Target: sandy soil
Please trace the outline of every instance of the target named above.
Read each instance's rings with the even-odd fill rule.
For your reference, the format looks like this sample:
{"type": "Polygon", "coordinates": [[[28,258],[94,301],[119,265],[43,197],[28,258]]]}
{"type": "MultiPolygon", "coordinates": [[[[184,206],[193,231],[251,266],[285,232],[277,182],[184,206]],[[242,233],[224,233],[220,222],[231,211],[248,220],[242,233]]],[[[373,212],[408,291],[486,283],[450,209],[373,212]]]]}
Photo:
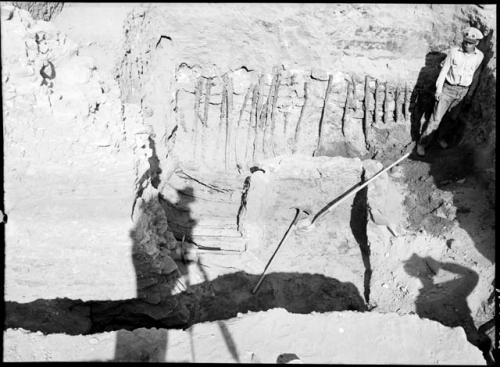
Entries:
{"type": "Polygon", "coordinates": [[[302,315],[291,314],[282,309],[274,309],[266,312],[251,312],[226,321],[198,324],[185,331],[160,329],[137,329],[132,332],[121,331],[83,336],[69,336],[61,334],[42,335],[38,333],[29,333],[24,330],[8,330],[4,337],[4,350],[8,351],[4,361],[105,361],[231,363],[276,363],[281,354],[287,360],[299,359],[302,363],[341,364],[391,363],[412,364],[482,364],[482,357],[479,351],[464,341],[463,331],[459,328],[448,329],[436,322],[420,319],[413,314],[401,317],[390,314],[344,312],[302,315]]]}
{"type": "MultiPolygon", "coordinates": [[[[492,332],[495,249],[495,214],[489,184],[471,168],[471,155],[460,147],[432,150],[427,159],[411,157],[333,211],[309,233],[291,231],[256,296],[250,292],[291,221],[297,206],[316,213],[343,192],[374,174],[401,152],[401,146],[391,145],[407,128],[373,137],[388,148],[372,158],[287,156],[261,160],[252,171],[230,172],[200,167],[200,162],[183,162],[188,150],[162,136],[154,123],[155,135],[150,132],[148,109],[124,97],[125,86],[115,77],[128,70],[121,64],[125,45],[138,45],[123,35],[149,6],[133,4],[68,4],[52,22],[34,22],[26,12],[18,12],[8,21],[9,8],[2,8],[2,72],[4,107],[6,243],[4,361],[146,361],[275,363],[281,353],[295,354],[305,363],[370,363],[485,364],[480,348],[487,348],[492,332]],[[38,70],[44,57],[25,53],[36,32],[47,31],[58,68],[52,95],[39,86],[38,70]],[[220,246],[224,251],[206,250],[202,246],[220,246]]],[[[416,77],[423,61],[401,44],[386,56],[379,50],[366,50],[366,58],[355,53],[366,42],[363,32],[374,32],[385,38],[391,33],[384,24],[390,21],[400,39],[413,39],[407,30],[418,25],[425,33],[456,8],[443,6],[433,9],[397,4],[398,18],[378,4],[369,13],[363,5],[316,5],[314,11],[304,5],[266,5],[261,18],[248,5],[228,5],[222,25],[208,27],[221,17],[218,7],[203,3],[193,14],[183,4],[163,5],[161,11],[173,24],[145,17],[172,38],[176,57],[191,64],[215,65],[218,71],[246,66],[269,72],[280,54],[293,69],[314,68],[368,73],[386,80],[416,77]],[[329,42],[324,20],[352,18],[354,24],[338,37],[347,40],[355,33],[354,22],[361,17],[376,26],[357,33],[359,43],[330,66],[337,50],[329,42]],[[261,42],[270,59],[244,49],[241,38],[218,43],[227,23],[237,30],[231,37],[278,24],[278,31],[257,33],[247,39],[261,42]],[[390,68],[380,66],[396,55],[407,55],[405,60],[395,57],[390,68]],[[228,44],[239,51],[229,60],[228,44]],[[205,28],[188,28],[201,19],[205,28]],[[308,44],[316,46],[305,53],[308,44]]],[[[437,37],[427,42],[436,47],[451,40],[454,31],[444,22],[437,37]]],[[[165,117],[157,108],[155,118],[168,133],[176,120],[173,110],[165,117]]],[[[196,157],[204,159],[222,145],[216,141],[196,157]]],[[[164,96],[144,99],[160,104],[164,96]]],[[[172,76],[158,75],[160,84],[172,76]]]]}

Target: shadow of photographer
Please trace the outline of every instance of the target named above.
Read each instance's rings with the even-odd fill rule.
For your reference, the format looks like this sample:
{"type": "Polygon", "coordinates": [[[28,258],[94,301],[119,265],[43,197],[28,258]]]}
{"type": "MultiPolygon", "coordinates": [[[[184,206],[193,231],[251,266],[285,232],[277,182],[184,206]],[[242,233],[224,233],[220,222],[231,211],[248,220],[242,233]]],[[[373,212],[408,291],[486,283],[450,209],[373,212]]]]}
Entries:
{"type": "Polygon", "coordinates": [[[409,259],[404,262],[404,269],[408,275],[418,278],[423,285],[415,302],[416,313],[421,317],[437,321],[448,327],[463,327],[468,341],[482,350],[487,361],[491,362],[488,352],[491,346],[491,341],[483,332],[479,332],[474,323],[468,303],[467,298],[474,290],[479,280],[479,275],[474,271],[464,266],[455,263],[438,261],[429,256],[421,257],[414,253],[409,259]],[[453,276],[449,276],[450,272],[453,276]]]}
{"type": "MultiPolygon", "coordinates": [[[[142,197],[145,191],[141,191],[138,214],[134,227],[130,232],[130,237],[132,241],[132,260],[136,275],[137,299],[153,305],[158,305],[163,303],[176,292],[184,291],[186,287],[181,278],[188,275],[188,269],[185,258],[191,250],[188,243],[178,241],[170,230],[165,205],[177,205],[169,202],[159,193],[150,194],[146,201],[142,197]]],[[[133,332],[121,329],[117,333],[115,352],[115,361],[140,361],[163,362],[165,357],[168,339],[167,330],[163,329],[150,329],[133,332]],[[142,351],[137,355],[138,348],[142,351]],[[144,345],[144,340],[149,341],[144,345]]],[[[187,187],[182,190],[183,197],[182,202],[185,213],[189,217],[189,204],[194,201],[193,188],[187,187]]],[[[154,188],[158,187],[159,182],[151,180],[154,188]]],[[[189,238],[191,234],[189,230],[184,236],[189,238]]],[[[145,322],[144,327],[152,326],[145,322]]],[[[179,190],[178,195],[182,195],[179,190]]]]}

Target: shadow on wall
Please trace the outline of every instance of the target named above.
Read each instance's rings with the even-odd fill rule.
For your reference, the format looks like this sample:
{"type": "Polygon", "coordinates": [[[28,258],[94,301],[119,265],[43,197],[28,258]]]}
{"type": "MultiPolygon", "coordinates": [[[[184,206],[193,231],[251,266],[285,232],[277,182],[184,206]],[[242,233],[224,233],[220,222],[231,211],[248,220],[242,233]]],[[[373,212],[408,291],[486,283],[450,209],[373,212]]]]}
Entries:
{"type": "Polygon", "coordinates": [[[167,349],[167,331],[163,329],[153,329],[143,329],[132,332],[124,330],[119,330],[116,335],[115,357],[112,361],[121,362],[165,362],[165,358],[167,349]]]}
{"type": "Polygon", "coordinates": [[[496,60],[492,60],[495,55],[492,49],[496,48],[496,43],[493,39],[493,30],[486,31],[485,27],[471,22],[474,27],[474,25],[481,29],[487,36],[479,43],[478,48],[484,53],[484,59],[481,68],[478,87],[475,93],[472,97],[472,102],[469,110],[461,116],[462,122],[466,127],[465,140],[474,150],[474,166],[480,171],[485,169],[494,167],[494,163],[493,158],[495,154],[495,140],[493,132],[496,128],[496,60]]]}
{"type": "MultiPolygon", "coordinates": [[[[482,170],[487,163],[481,162],[478,158],[478,144],[488,145],[488,136],[494,128],[496,107],[495,72],[487,66],[493,56],[491,39],[494,31],[490,31],[488,35],[479,43],[478,47],[485,55],[483,62],[478,71],[478,85],[469,105],[462,101],[445,115],[438,129],[431,138],[431,144],[428,148],[424,159],[413,154],[410,158],[414,160],[424,161],[430,164],[430,175],[439,189],[451,192],[455,198],[460,188],[450,183],[455,182],[468,176],[482,177],[482,170]],[[435,139],[438,134],[448,143],[449,149],[441,149],[435,139]]],[[[422,68],[416,85],[414,89],[412,117],[412,139],[417,140],[420,134],[419,130],[428,120],[434,107],[435,101],[434,96],[436,80],[439,74],[439,64],[446,55],[441,53],[429,53],[426,57],[426,65],[422,68]]],[[[457,218],[462,228],[472,237],[479,252],[494,264],[494,250],[493,246],[486,247],[484,241],[478,241],[474,240],[477,224],[466,215],[458,212],[457,218]]],[[[489,141],[491,157],[485,157],[485,161],[492,158],[494,150],[495,141],[489,141]]],[[[464,207],[465,212],[469,209],[464,207]]]]}
{"type": "MultiPolygon", "coordinates": [[[[232,357],[237,363],[241,363],[238,350],[235,342],[230,332],[225,324],[222,320],[217,320],[217,324],[225,342],[226,346],[230,353],[232,357]]],[[[205,282],[209,282],[209,278],[207,274],[204,270],[202,264],[198,260],[197,264],[200,271],[204,278],[205,282]]],[[[195,361],[195,356],[194,352],[193,343],[192,329],[190,327],[189,331],[190,335],[191,345],[192,360],[195,361]]]]}
{"type": "MultiPolygon", "coordinates": [[[[441,190],[450,192],[457,207],[456,219],[460,227],[467,232],[479,253],[495,265],[495,251],[494,230],[495,226],[494,195],[489,192],[495,189],[491,184],[492,179],[485,176],[484,166],[488,166],[488,160],[492,160],[491,156],[482,157],[484,160],[478,160],[478,152],[481,153],[481,145],[493,156],[495,141],[489,141],[487,136],[481,137],[481,131],[491,131],[494,118],[485,118],[478,112],[487,108],[495,108],[496,101],[490,99],[496,95],[494,89],[486,93],[487,97],[478,97],[478,90],[485,87],[480,83],[489,83],[493,85],[496,77],[490,68],[484,68],[476,92],[471,106],[458,105],[457,119],[450,118],[442,122],[443,134],[450,145],[450,149],[443,150],[435,146],[429,151],[430,173],[437,187],[441,190]],[[456,182],[461,179],[472,182],[474,188],[465,197],[462,186],[456,182]],[[486,206],[480,207],[474,205],[473,200],[484,200],[488,199],[486,206]],[[484,212],[473,212],[474,207],[484,212]],[[485,237],[486,233],[491,233],[491,238],[485,237]],[[483,103],[492,103],[487,106],[483,103]],[[485,216],[485,212],[490,214],[485,216]],[[493,151],[489,151],[490,147],[493,151]]],[[[493,363],[490,353],[493,341],[486,338],[484,332],[478,333],[473,324],[469,326],[469,322],[463,325],[469,341],[480,348],[489,364],[493,363]]],[[[489,300],[483,300],[485,307],[491,304],[494,290],[489,300]]],[[[488,322],[478,329],[483,329],[488,322]]],[[[490,327],[484,330],[489,332],[490,327]]]]}
{"type": "Polygon", "coordinates": [[[86,301],[66,299],[38,300],[27,303],[6,301],[6,315],[5,328],[22,328],[32,331],[40,331],[46,334],[57,333],[65,333],[71,335],[90,334],[123,329],[130,330],[143,327],[150,328],[160,328],[185,329],[196,323],[229,319],[235,317],[240,313],[264,311],[274,308],[283,308],[292,313],[307,314],[313,312],[325,312],[351,310],[356,311],[367,311],[364,301],[354,284],[316,274],[288,273],[271,273],[267,275],[255,296],[251,292],[260,276],[241,272],[221,275],[216,279],[191,286],[190,291],[172,295],[158,304],[152,304],[138,298],[114,301],[86,301]]]}
{"type": "MultiPolygon", "coordinates": [[[[497,46],[492,42],[493,34],[493,30],[486,31],[484,27],[471,22],[471,26],[479,27],[486,36],[480,42],[477,47],[484,54],[484,58],[478,70],[478,84],[474,93],[470,95],[472,101],[468,105],[462,102],[443,119],[442,128],[446,139],[450,145],[455,146],[463,143],[469,146],[471,150],[477,150],[478,146],[490,143],[492,145],[496,144],[492,141],[490,141],[489,136],[496,123],[496,70],[492,70],[489,66],[490,61],[494,55],[493,48],[497,46]]],[[[479,168],[483,166],[486,162],[481,162],[474,158],[473,166],[479,168]]]]}
{"type": "MultiPolygon", "coordinates": [[[[457,220],[460,227],[468,233],[479,253],[494,264],[495,260],[494,239],[488,240],[484,235],[484,225],[494,225],[494,217],[489,224],[484,219],[482,213],[471,213],[472,201],[483,200],[487,192],[478,178],[482,168],[477,153],[479,144],[488,144],[488,136],[494,128],[496,107],[495,72],[487,65],[493,56],[491,39],[492,31],[477,46],[485,55],[483,62],[478,71],[479,82],[469,105],[463,101],[445,115],[435,135],[439,134],[449,145],[449,149],[443,149],[436,144],[436,135],[431,139],[432,143],[426,151],[425,159],[412,154],[412,159],[428,162],[429,173],[438,189],[450,192],[457,209],[456,215],[441,217],[424,210],[437,203],[432,203],[435,186],[430,183],[421,182],[413,185],[419,191],[418,206],[414,209],[420,210],[416,218],[424,214],[424,218],[416,219],[419,224],[427,229],[429,225],[424,225],[425,220],[430,220],[434,233],[441,228],[452,225],[453,220],[457,220]],[[457,183],[461,178],[472,182],[472,191],[469,186],[466,197],[463,184],[457,183]]],[[[435,320],[447,326],[462,326],[466,332],[468,340],[482,350],[486,360],[491,364],[491,342],[484,333],[484,327],[476,328],[466,298],[474,289],[479,277],[471,270],[457,264],[440,263],[430,258],[420,258],[414,254],[404,267],[409,274],[420,278],[424,286],[417,301],[417,312],[420,316],[435,320]],[[432,281],[439,268],[462,276],[457,279],[436,284],[432,281]]],[[[420,127],[428,120],[434,107],[434,98],[435,82],[439,74],[438,62],[442,56],[434,56],[427,54],[426,65],[422,70],[415,88],[418,92],[414,97],[414,107],[412,115],[412,140],[418,140],[420,127]],[[428,92],[421,97],[422,88],[428,92]]],[[[419,177],[428,176],[422,170],[424,166],[409,166],[410,171],[406,173],[411,181],[417,182],[419,177]]],[[[453,247],[453,239],[446,239],[448,248],[453,247]]],[[[492,208],[483,208],[488,211],[494,215],[492,208]]],[[[494,142],[489,141],[494,151],[494,142]]]]}
{"type": "MultiPolygon", "coordinates": [[[[432,176],[437,187],[441,190],[452,193],[457,209],[456,218],[460,227],[466,231],[473,241],[477,250],[487,259],[494,264],[495,262],[495,248],[493,244],[485,241],[479,228],[481,224],[477,222],[482,219],[480,213],[471,213],[471,209],[468,205],[472,206],[474,198],[478,200],[485,196],[487,187],[483,186],[483,182],[481,182],[479,173],[475,168],[474,160],[475,156],[474,148],[466,144],[462,144],[446,150],[434,147],[429,150],[429,158],[425,159],[430,163],[430,176],[432,176]],[[464,197],[463,192],[463,188],[456,182],[463,179],[468,180],[476,183],[474,187],[474,197],[464,197]]],[[[490,203],[492,208],[483,208],[485,211],[491,209],[491,212],[494,217],[493,203],[490,203]]],[[[494,227],[494,218],[491,218],[491,223],[482,223],[494,227]]]]}
{"type": "MultiPolygon", "coordinates": [[[[117,330],[114,361],[165,361],[169,341],[166,329],[186,329],[199,322],[216,321],[228,349],[235,362],[240,360],[238,347],[229,330],[223,321],[235,317],[240,313],[264,311],[274,308],[283,308],[290,312],[303,314],[347,310],[366,311],[365,303],[354,284],[316,274],[286,273],[269,273],[255,295],[251,293],[260,276],[241,272],[226,274],[212,280],[206,275],[203,283],[188,286],[187,290],[172,295],[190,261],[169,248],[164,211],[164,199],[153,198],[139,205],[140,215],[131,233],[133,244],[133,259],[137,280],[137,298],[112,301],[86,301],[67,299],[40,299],[30,303],[5,302],[6,310],[4,328],[22,328],[33,332],[40,331],[46,334],[63,333],[70,335],[88,335],[117,330]],[[165,255],[174,257],[178,266],[170,273],[171,263],[165,255]]],[[[204,265],[196,261],[203,275],[204,265]]],[[[194,360],[194,349],[192,344],[192,360],[194,360]]]]}
{"type": "Polygon", "coordinates": [[[423,257],[413,254],[409,259],[405,261],[404,268],[409,275],[420,279],[423,285],[415,302],[417,314],[421,317],[437,321],[448,327],[462,327],[465,331],[468,341],[484,351],[492,347],[489,339],[484,333],[480,333],[475,326],[466,298],[471,294],[478,282],[479,278],[478,274],[472,270],[455,263],[438,261],[430,257],[423,257]],[[440,281],[444,271],[445,278],[440,281]],[[453,277],[448,276],[451,272],[453,277]]]}
{"type": "Polygon", "coordinates": [[[425,64],[420,71],[410,99],[411,125],[411,137],[413,141],[417,141],[420,136],[421,127],[427,124],[429,120],[433,110],[435,98],[434,97],[436,88],[435,85],[437,79],[441,68],[440,64],[446,59],[446,54],[441,52],[429,52],[425,58],[425,64]]]}
{"type": "MultiPolygon", "coordinates": [[[[478,162],[478,145],[483,144],[484,146],[491,145],[494,152],[494,141],[488,142],[488,137],[483,136],[494,128],[494,116],[496,107],[495,94],[496,96],[495,86],[496,76],[493,70],[483,66],[480,71],[478,86],[470,104],[460,103],[443,118],[439,128],[441,136],[449,143],[449,149],[441,149],[435,142],[429,148],[424,159],[413,155],[413,159],[430,163],[430,174],[433,178],[436,185],[440,190],[451,192],[456,199],[461,193],[462,188],[454,182],[470,177],[474,179],[479,178],[480,185],[476,185],[476,196],[486,195],[487,183],[483,180],[484,166],[485,162],[478,162]],[[493,116],[482,116],[486,108],[493,109],[493,116]],[[489,90],[492,85],[493,90],[489,90]],[[482,136],[481,131],[485,131],[482,136]]],[[[461,228],[465,230],[473,240],[478,251],[491,262],[495,264],[495,248],[479,238],[477,231],[478,224],[475,217],[468,215],[470,208],[461,206],[457,212],[457,219],[461,228]]],[[[492,53],[485,52],[485,58],[483,63],[488,63],[492,53]]]]}
{"type": "MultiPolygon", "coordinates": [[[[177,287],[186,287],[180,278],[187,276],[188,269],[185,258],[191,249],[185,241],[180,243],[180,249],[174,237],[168,231],[167,213],[164,206],[170,203],[159,192],[157,196],[146,201],[142,201],[139,207],[140,215],[136,222],[135,226],[130,232],[130,237],[132,241],[132,259],[136,275],[137,298],[151,304],[159,304],[170,296],[177,287]]],[[[164,362],[168,338],[167,330],[142,330],[132,333],[126,330],[118,330],[116,337],[115,361],[133,361],[164,362]]],[[[161,171],[155,149],[154,142],[150,137],[150,145],[154,154],[149,158],[150,168],[146,174],[155,190],[159,184],[159,175],[161,171]]],[[[188,187],[183,189],[189,199],[183,203],[187,209],[190,203],[194,201],[193,189],[188,187]]],[[[189,238],[192,233],[188,232],[184,235],[189,238]]],[[[185,213],[189,218],[189,209],[185,213]]],[[[145,181],[144,175],[140,180],[145,181]]],[[[142,192],[138,195],[142,198],[142,192]]],[[[150,324],[146,322],[145,327],[150,324]]]]}
{"type": "MultiPolygon", "coordinates": [[[[488,84],[494,88],[496,78],[493,72],[486,66],[492,57],[491,44],[492,31],[477,47],[484,53],[484,59],[478,71],[480,80],[474,96],[471,96],[474,103],[467,105],[463,101],[453,108],[444,116],[439,128],[440,132],[450,146],[457,146],[463,141],[465,132],[467,131],[471,132],[471,128],[476,128],[478,124],[484,123],[483,109],[490,106],[494,109],[496,104],[495,97],[496,93],[490,90],[489,93],[480,93],[482,85],[488,84]]],[[[431,52],[426,55],[425,61],[425,65],[420,71],[410,100],[411,106],[411,136],[413,141],[417,141],[420,136],[420,132],[427,126],[435,105],[435,85],[441,69],[441,64],[446,57],[446,54],[441,52],[431,52]]],[[[491,126],[488,127],[487,132],[491,132],[491,126]]],[[[490,118],[491,122],[495,119],[490,118]]]]}

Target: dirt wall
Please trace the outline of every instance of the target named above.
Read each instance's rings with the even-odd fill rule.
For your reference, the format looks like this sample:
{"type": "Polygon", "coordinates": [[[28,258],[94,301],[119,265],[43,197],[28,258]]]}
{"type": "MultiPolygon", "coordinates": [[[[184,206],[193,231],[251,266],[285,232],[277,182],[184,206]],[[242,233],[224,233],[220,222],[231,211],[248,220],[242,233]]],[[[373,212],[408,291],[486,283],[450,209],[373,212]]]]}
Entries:
{"type": "MultiPolygon", "coordinates": [[[[75,42],[51,22],[35,21],[27,10],[2,6],[2,73],[5,152],[7,229],[5,294],[11,308],[11,328],[87,333],[142,327],[184,327],[192,323],[230,318],[240,313],[286,306],[289,312],[374,311],[404,314],[413,312],[451,327],[462,327],[470,343],[483,348],[477,328],[492,316],[494,217],[490,201],[476,185],[472,167],[478,167],[491,184],[495,129],[495,51],[489,52],[496,41],[492,18],[477,7],[457,5],[245,4],[145,4],[120,8],[123,24],[108,24],[113,7],[77,5],[59,25],[74,29],[75,42]],[[310,234],[291,233],[257,296],[250,292],[293,217],[295,205],[316,215],[344,192],[368,178],[408,149],[420,118],[433,104],[433,86],[443,55],[450,45],[460,43],[460,31],[468,25],[478,25],[488,37],[479,45],[487,56],[469,114],[460,116],[464,125],[464,146],[431,152],[429,160],[408,159],[337,208],[310,234]],[[107,32],[87,32],[89,19],[107,32]],[[50,78],[45,73],[51,62],[56,74],[50,78]],[[73,325],[71,317],[82,317],[82,323],[73,325]]],[[[121,334],[117,350],[131,341],[121,334]]]]}
{"type": "MultiPolygon", "coordinates": [[[[171,6],[151,5],[130,14],[126,26],[125,52],[118,69],[123,101],[140,104],[148,116],[144,122],[153,126],[157,136],[166,139],[170,137],[197,147],[198,152],[177,151],[174,155],[181,161],[199,161],[199,153],[211,169],[232,169],[253,166],[259,159],[293,152],[314,155],[373,157],[395,157],[414,139],[416,104],[431,105],[434,84],[441,59],[450,46],[461,42],[460,31],[478,20],[476,6],[454,5],[376,5],[318,4],[306,8],[300,5],[265,5],[265,12],[250,5],[230,6],[216,10],[207,6],[184,16],[184,5],[176,4],[171,6]]],[[[481,47],[485,49],[492,47],[485,41],[481,47]]],[[[483,89],[487,82],[483,72],[483,89]]]]}
{"type": "Polygon", "coordinates": [[[11,2],[2,2],[5,4],[11,4],[21,9],[27,10],[31,15],[34,19],[39,20],[50,21],[62,11],[64,4],[63,2],[39,2],[17,1],[13,1],[11,2]]]}

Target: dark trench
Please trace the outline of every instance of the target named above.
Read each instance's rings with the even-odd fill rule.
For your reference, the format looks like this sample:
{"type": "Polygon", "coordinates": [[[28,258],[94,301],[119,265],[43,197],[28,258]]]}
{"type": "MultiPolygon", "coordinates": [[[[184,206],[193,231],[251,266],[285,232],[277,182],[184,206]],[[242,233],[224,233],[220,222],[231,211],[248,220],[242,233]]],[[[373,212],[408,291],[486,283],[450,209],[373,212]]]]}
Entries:
{"type": "Polygon", "coordinates": [[[193,285],[186,291],[169,297],[157,304],[149,303],[141,299],[132,299],[112,301],[84,301],[65,298],[51,299],[39,299],[32,302],[24,303],[5,301],[5,321],[4,328],[22,328],[34,332],[39,331],[45,334],[60,333],[71,335],[85,335],[123,329],[130,330],[145,328],[185,329],[199,322],[226,320],[235,317],[240,313],[264,311],[274,308],[283,308],[292,313],[305,314],[313,312],[325,312],[349,310],[358,311],[367,311],[365,303],[354,284],[316,274],[284,273],[271,273],[267,275],[258,292],[254,296],[251,291],[260,276],[240,272],[220,276],[211,281],[193,285]]]}

